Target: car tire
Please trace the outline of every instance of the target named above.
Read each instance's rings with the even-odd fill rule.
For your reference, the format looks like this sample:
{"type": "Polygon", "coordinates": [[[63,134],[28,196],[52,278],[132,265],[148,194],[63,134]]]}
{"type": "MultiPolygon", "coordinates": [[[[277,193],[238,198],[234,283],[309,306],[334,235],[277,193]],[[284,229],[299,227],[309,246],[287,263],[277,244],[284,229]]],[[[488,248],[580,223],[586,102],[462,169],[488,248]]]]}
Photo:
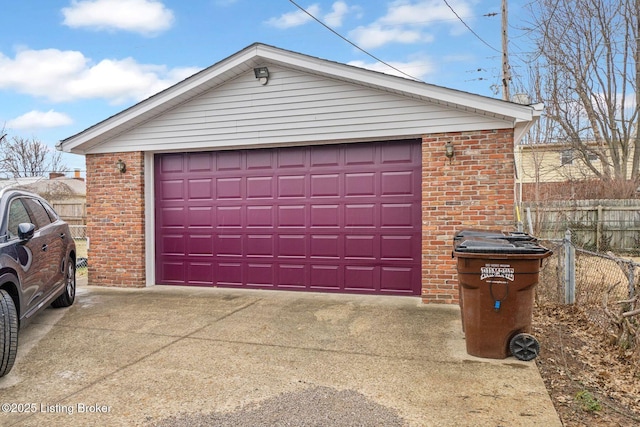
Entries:
{"type": "Polygon", "coordinates": [[[64,276],[65,286],[64,291],[51,305],[55,308],[59,308],[68,307],[72,305],[75,299],[76,289],[76,268],[75,261],[71,257],[67,260],[67,264],[65,267],[65,278],[64,276]]]}
{"type": "Polygon", "coordinates": [[[18,345],[18,317],[14,302],[9,293],[4,290],[0,289],[0,377],[4,376],[9,373],[14,364],[18,345]]]}

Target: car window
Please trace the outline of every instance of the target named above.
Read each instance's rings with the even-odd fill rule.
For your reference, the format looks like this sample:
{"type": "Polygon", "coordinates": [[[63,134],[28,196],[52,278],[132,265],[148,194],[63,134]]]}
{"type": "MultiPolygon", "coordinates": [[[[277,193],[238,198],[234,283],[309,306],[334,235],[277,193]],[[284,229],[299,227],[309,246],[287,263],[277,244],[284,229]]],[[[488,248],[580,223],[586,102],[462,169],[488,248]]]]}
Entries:
{"type": "Polygon", "coordinates": [[[51,220],[46,210],[38,200],[30,198],[22,198],[23,201],[32,215],[37,229],[42,228],[50,224],[51,220]]]}
{"type": "Polygon", "coordinates": [[[9,208],[8,219],[8,230],[10,239],[18,237],[18,225],[21,223],[31,223],[32,221],[25,207],[22,202],[22,199],[14,199],[10,204],[9,208]]]}
{"type": "Polygon", "coordinates": [[[59,217],[52,207],[46,202],[41,200],[38,201],[42,204],[46,211],[49,217],[51,222],[56,222],[59,218],[59,217]]]}

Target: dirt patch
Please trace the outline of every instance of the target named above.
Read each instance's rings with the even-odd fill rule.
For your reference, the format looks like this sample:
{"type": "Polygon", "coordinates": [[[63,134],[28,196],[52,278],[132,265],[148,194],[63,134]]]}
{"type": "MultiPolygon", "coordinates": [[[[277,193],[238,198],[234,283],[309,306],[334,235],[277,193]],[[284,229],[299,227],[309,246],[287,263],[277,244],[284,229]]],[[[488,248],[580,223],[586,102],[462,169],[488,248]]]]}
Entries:
{"type": "Polygon", "coordinates": [[[564,426],[619,426],[640,425],[640,367],[638,362],[633,363],[624,351],[611,344],[600,330],[596,330],[584,313],[574,306],[557,306],[553,307],[537,307],[534,314],[533,332],[540,342],[541,352],[536,361],[548,391],[564,426]]]}
{"type": "Polygon", "coordinates": [[[315,386],[303,390],[281,394],[260,403],[251,404],[231,412],[204,414],[182,414],[178,416],[173,416],[157,422],[147,424],[154,427],[203,426],[232,427],[239,426],[262,426],[266,427],[281,426],[305,426],[309,427],[340,426],[371,426],[400,427],[406,425],[405,421],[393,410],[372,401],[363,395],[353,390],[337,390],[329,387],[315,386]]]}

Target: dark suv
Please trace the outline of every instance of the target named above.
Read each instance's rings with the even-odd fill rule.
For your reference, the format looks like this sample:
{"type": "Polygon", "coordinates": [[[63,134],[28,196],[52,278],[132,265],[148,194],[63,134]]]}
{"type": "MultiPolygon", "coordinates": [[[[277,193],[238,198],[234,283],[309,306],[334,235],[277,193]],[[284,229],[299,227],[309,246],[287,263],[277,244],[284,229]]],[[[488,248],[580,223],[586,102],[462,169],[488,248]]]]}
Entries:
{"type": "Polygon", "coordinates": [[[0,377],[6,375],[11,369],[15,360],[18,343],[18,330],[29,322],[36,314],[50,305],[54,307],[67,307],[74,303],[76,288],[76,249],[68,225],[60,218],[46,201],[34,194],[14,189],[0,190],[0,377]]]}

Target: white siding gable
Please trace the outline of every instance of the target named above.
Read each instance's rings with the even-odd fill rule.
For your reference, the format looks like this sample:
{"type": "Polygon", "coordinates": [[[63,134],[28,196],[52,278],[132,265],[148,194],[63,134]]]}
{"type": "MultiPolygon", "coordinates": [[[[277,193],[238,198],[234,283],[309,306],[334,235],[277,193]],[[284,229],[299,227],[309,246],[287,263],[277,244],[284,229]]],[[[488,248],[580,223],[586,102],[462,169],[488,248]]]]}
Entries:
{"type": "Polygon", "coordinates": [[[123,151],[182,151],[301,144],[360,141],[416,137],[429,133],[508,128],[514,128],[513,119],[471,112],[385,91],[299,71],[274,64],[265,64],[269,67],[270,77],[268,84],[263,85],[254,77],[252,69],[137,126],[89,149],[86,153],[99,153],[123,151]]]}

